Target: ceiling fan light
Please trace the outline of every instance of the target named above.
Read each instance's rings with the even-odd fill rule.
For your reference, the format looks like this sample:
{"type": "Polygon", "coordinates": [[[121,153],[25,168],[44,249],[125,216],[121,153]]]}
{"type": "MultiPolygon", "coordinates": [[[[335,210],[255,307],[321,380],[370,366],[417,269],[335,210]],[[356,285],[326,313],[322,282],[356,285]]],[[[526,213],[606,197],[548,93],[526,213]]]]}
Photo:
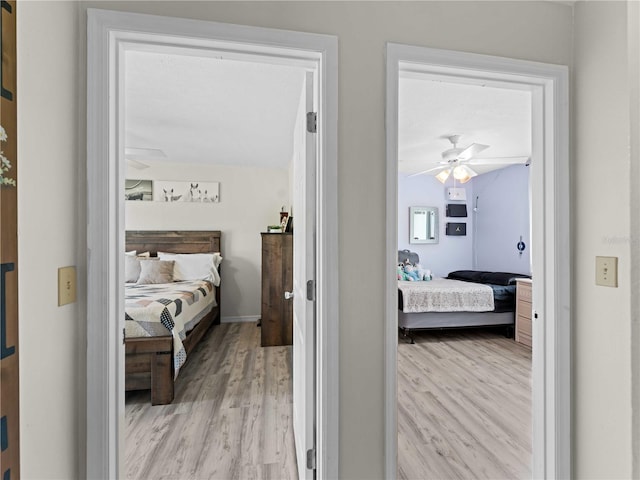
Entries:
{"type": "Polygon", "coordinates": [[[461,183],[465,183],[469,181],[472,177],[477,176],[477,173],[470,168],[465,165],[458,165],[453,170],[453,175],[455,179],[461,183]]]}
{"type": "Polygon", "coordinates": [[[442,184],[444,184],[448,178],[451,172],[451,169],[447,169],[443,170],[434,177],[439,180],[442,184]]]}

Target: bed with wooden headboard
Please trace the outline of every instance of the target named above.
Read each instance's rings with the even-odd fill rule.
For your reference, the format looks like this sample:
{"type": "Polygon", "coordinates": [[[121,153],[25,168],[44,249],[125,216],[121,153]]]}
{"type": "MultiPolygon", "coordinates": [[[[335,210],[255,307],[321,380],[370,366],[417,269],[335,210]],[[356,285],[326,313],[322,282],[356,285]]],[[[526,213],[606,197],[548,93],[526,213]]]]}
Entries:
{"type": "MultiPolygon", "coordinates": [[[[158,405],[172,403],[174,396],[173,337],[169,334],[164,336],[125,338],[125,390],[140,390],[151,389],[151,405],[158,405]]],[[[126,251],[150,252],[151,256],[156,256],[158,252],[183,253],[208,253],[221,252],[221,231],[127,231],[125,235],[126,251]]],[[[216,306],[190,331],[182,342],[187,354],[192,351],[212,325],[220,323],[220,287],[215,289],[216,306]]]]}

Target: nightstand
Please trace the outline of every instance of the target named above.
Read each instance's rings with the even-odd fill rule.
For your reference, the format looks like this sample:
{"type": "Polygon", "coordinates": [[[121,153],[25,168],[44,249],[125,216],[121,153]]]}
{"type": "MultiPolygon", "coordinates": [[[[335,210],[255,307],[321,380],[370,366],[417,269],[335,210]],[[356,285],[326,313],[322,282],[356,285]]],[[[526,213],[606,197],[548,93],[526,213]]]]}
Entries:
{"type": "Polygon", "coordinates": [[[532,345],[532,280],[528,279],[518,279],[516,283],[516,305],[515,328],[515,341],[531,347],[532,345]]]}

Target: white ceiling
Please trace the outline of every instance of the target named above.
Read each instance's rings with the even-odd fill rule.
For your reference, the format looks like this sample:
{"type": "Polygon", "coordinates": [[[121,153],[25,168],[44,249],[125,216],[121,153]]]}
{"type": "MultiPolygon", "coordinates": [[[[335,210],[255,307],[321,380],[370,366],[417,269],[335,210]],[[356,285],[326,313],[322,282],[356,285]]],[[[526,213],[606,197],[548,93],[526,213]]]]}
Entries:
{"type": "Polygon", "coordinates": [[[210,163],[287,168],[292,157],[293,128],[302,91],[304,72],[303,68],[194,55],[192,51],[186,55],[182,54],[130,51],[126,53],[125,84],[125,145],[130,149],[150,149],[163,151],[165,158],[149,154],[147,158],[138,151],[135,159],[144,162],[150,159],[184,163],[210,163]]]}
{"type": "MultiPolygon", "coordinates": [[[[128,51],[126,55],[125,82],[125,112],[126,146],[130,149],[145,149],[129,157],[144,163],[151,160],[184,163],[208,163],[287,168],[292,157],[294,123],[301,96],[304,79],[304,68],[203,55],[195,52],[128,51]]],[[[399,171],[404,174],[414,174],[438,165],[442,161],[441,152],[452,147],[446,136],[456,134],[462,135],[458,147],[479,143],[491,146],[477,156],[485,158],[531,156],[531,95],[528,91],[467,84],[449,83],[416,74],[403,74],[399,83],[399,171]]],[[[480,174],[505,165],[472,167],[480,174]]]]}
{"type": "MultiPolygon", "coordinates": [[[[411,74],[400,78],[399,87],[399,172],[407,174],[414,174],[438,166],[442,159],[441,152],[453,147],[446,137],[455,134],[461,135],[458,147],[465,147],[473,143],[477,143],[491,146],[479,154],[477,158],[531,157],[531,94],[527,91],[466,84],[451,83],[411,74]]],[[[486,173],[506,165],[472,166],[479,173],[486,173]]]]}

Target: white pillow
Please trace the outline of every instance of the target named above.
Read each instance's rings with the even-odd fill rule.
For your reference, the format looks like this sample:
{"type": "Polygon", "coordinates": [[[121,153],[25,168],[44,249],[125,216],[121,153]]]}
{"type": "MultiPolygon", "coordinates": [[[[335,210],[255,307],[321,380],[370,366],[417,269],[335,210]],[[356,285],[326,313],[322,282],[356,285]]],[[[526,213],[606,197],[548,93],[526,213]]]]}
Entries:
{"type": "Polygon", "coordinates": [[[136,256],[137,251],[135,250],[131,251],[125,251],[125,255],[132,256],[136,256]]]}
{"type": "Polygon", "coordinates": [[[162,260],[174,260],[174,281],[199,280],[206,280],[211,282],[216,286],[220,286],[220,278],[217,267],[223,259],[219,254],[204,253],[184,254],[178,254],[162,252],[158,252],[158,257],[162,260]]]}
{"type": "Polygon", "coordinates": [[[140,260],[134,255],[126,254],[125,257],[124,268],[125,266],[125,275],[124,273],[126,283],[134,283],[138,280],[140,273],[141,269],[140,264],[140,260]]]}
{"type": "Polygon", "coordinates": [[[158,260],[158,257],[150,257],[149,252],[146,251],[147,255],[142,254],[136,256],[128,254],[125,255],[125,283],[133,283],[137,282],[140,276],[141,270],[140,261],[149,261],[158,260]]]}

